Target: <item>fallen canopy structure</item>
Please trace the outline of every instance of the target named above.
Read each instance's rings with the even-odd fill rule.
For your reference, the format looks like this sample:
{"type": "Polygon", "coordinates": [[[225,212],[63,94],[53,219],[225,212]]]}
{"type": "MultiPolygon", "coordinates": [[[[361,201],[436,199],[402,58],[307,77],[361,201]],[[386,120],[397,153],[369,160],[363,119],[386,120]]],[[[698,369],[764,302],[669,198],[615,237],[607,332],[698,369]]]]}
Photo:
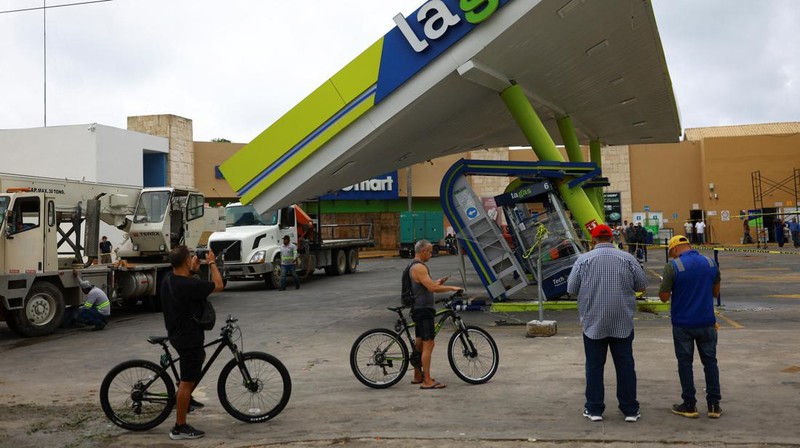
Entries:
{"type": "MultiPolygon", "coordinates": [[[[329,192],[367,178],[437,157],[486,147],[531,145],[541,161],[563,161],[555,145],[565,143],[571,162],[581,162],[579,143],[590,143],[593,162],[599,164],[601,143],[611,145],[678,141],[680,133],[679,117],[651,5],[649,0],[430,0],[407,17],[395,16],[395,27],[222,165],[221,172],[246,203],[252,203],[259,212],[329,192]]],[[[555,183],[564,202],[585,233],[602,219],[599,192],[571,186],[565,181],[555,183]]]]}

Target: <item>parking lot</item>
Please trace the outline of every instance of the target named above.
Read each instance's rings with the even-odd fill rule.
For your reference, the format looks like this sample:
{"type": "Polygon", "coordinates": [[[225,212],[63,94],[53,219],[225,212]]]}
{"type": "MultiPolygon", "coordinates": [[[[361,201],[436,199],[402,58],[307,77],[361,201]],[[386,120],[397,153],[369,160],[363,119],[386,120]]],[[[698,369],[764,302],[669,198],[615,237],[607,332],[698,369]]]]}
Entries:
{"type": "MultiPolygon", "coordinates": [[[[273,420],[262,424],[244,424],[226,414],[216,397],[216,377],[229,356],[219,359],[194,395],[208,406],[189,415],[189,423],[207,432],[205,439],[174,443],[167,436],[173,417],[154,430],[138,433],[121,430],[104,418],[96,392],[106,372],[119,362],[137,357],[158,362],[159,348],[146,343],[146,336],[165,334],[161,314],[116,310],[105,332],[70,329],[39,339],[19,339],[0,323],[0,446],[27,447],[54,446],[85,447],[232,446],[387,446],[535,446],[606,445],[668,446],[675,445],[798,446],[800,413],[800,264],[797,256],[738,253],[720,254],[723,283],[719,353],[723,418],[690,420],[671,414],[670,406],[681,399],[668,314],[638,313],[634,346],[642,420],[626,424],[616,408],[613,366],[607,363],[605,421],[594,424],[581,416],[584,383],[581,332],[575,311],[547,311],[545,318],[558,321],[558,334],[550,338],[526,338],[524,324],[538,313],[463,312],[465,322],[488,329],[500,348],[500,367],[492,381],[475,387],[460,381],[450,369],[445,352],[449,329],[438,337],[432,365],[432,376],[449,386],[444,390],[423,391],[410,384],[411,374],[389,390],[370,390],[355,379],[347,359],[354,339],[368,328],[394,326],[394,315],[385,308],[399,303],[400,271],[408,261],[397,258],[362,259],[358,273],[339,277],[314,276],[304,281],[300,290],[266,291],[260,282],[229,283],[225,291],[213,297],[219,322],[229,313],[241,319],[244,351],[265,351],[281,359],[291,374],[294,389],[287,408],[273,420]]],[[[441,256],[430,261],[433,278],[457,271],[457,256],[441,256]]],[[[647,264],[651,285],[647,294],[655,298],[664,255],[654,253],[647,264]]],[[[483,291],[468,265],[468,290],[478,295],[483,291]]],[[[702,369],[695,360],[695,376],[702,405],[702,369]]]]}

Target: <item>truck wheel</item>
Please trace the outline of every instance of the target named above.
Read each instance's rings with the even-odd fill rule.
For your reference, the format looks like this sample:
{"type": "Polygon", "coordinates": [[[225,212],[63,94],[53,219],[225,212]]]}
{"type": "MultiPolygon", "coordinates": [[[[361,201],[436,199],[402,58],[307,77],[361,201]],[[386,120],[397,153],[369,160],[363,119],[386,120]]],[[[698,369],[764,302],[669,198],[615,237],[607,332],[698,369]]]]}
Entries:
{"type": "Polygon", "coordinates": [[[9,318],[15,321],[8,328],[17,328],[22,336],[29,337],[42,336],[53,333],[61,323],[65,310],[64,298],[60,290],[52,284],[47,282],[36,282],[30,290],[25,300],[23,308],[10,312],[9,318]]]}
{"type": "Polygon", "coordinates": [[[333,264],[324,268],[327,275],[337,276],[345,274],[347,269],[347,257],[346,253],[342,250],[336,250],[333,255],[333,264]]]}
{"type": "Polygon", "coordinates": [[[264,276],[265,284],[268,289],[278,289],[280,286],[281,268],[280,261],[280,257],[281,256],[277,255],[274,260],[272,264],[272,269],[271,273],[265,273],[264,276]]]}
{"type": "Polygon", "coordinates": [[[359,253],[357,249],[353,248],[347,252],[347,256],[346,273],[352,273],[356,272],[359,262],[359,253]]]}

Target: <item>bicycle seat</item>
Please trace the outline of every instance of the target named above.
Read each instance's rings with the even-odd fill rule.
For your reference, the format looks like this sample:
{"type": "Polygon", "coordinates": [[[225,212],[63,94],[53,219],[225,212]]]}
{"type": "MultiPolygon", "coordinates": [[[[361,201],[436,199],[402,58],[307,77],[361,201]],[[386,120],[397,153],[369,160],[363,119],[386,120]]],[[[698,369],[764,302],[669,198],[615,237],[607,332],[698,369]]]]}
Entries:
{"type": "Polygon", "coordinates": [[[161,344],[167,341],[168,341],[169,337],[167,336],[151,336],[147,338],[148,342],[155,345],[156,344],[161,344]]]}
{"type": "Polygon", "coordinates": [[[387,309],[394,312],[397,312],[406,308],[408,308],[404,306],[399,306],[401,307],[388,307],[387,309]]]}

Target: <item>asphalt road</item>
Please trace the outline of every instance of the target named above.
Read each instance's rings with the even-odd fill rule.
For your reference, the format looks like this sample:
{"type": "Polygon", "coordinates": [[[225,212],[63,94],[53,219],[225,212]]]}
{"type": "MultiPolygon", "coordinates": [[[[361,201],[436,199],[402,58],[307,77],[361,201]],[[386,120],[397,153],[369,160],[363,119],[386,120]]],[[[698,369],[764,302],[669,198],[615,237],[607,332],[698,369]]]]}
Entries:
{"type": "MultiPolygon", "coordinates": [[[[545,318],[558,321],[558,334],[550,338],[526,338],[523,323],[536,317],[536,313],[493,314],[486,312],[463,312],[466,323],[485,327],[499,343],[500,369],[488,384],[473,386],[460,381],[449,368],[445,351],[449,330],[438,336],[432,368],[434,378],[449,385],[446,389],[425,392],[410,384],[411,375],[389,390],[368,389],[354,378],[347,359],[355,337],[371,327],[394,327],[394,315],[385,308],[399,302],[400,271],[408,261],[395,258],[362,260],[358,273],[337,277],[317,275],[303,281],[301,290],[265,291],[259,282],[230,283],[225,291],[212,297],[220,320],[230,313],[239,318],[244,333],[243,350],[265,351],[281,359],[292,375],[293,393],[287,408],[277,418],[262,424],[244,424],[226,414],[216,397],[216,377],[229,356],[218,361],[195,393],[208,406],[190,415],[189,422],[208,433],[206,439],[175,443],[166,436],[173,418],[151,431],[135,433],[122,430],[109,423],[100,412],[97,391],[106,372],[117,363],[137,357],[157,361],[160,351],[145,341],[147,336],[164,334],[161,314],[116,310],[106,331],[63,330],[45,338],[19,339],[0,323],[0,445],[18,448],[45,446],[96,447],[221,446],[408,446],[559,446],[570,445],[669,446],[673,445],[800,446],[800,325],[800,258],[792,255],[724,254],[720,256],[723,280],[719,353],[723,400],[723,418],[689,420],[669,413],[670,406],[681,399],[668,314],[637,314],[634,349],[643,419],[636,423],[625,423],[616,408],[613,366],[607,364],[605,421],[593,424],[581,416],[584,383],[581,333],[575,311],[547,311],[545,318]]],[[[429,262],[434,278],[457,272],[457,257],[444,256],[429,262]]],[[[647,266],[652,282],[649,295],[655,295],[663,259],[654,254],[647,266]]],[[[468,290],[481,295],[475,274],[467,277],[468,290]]],[[[702,394],[702,369],[696,360],[695,372],[698,389],[702,394]]]]}

